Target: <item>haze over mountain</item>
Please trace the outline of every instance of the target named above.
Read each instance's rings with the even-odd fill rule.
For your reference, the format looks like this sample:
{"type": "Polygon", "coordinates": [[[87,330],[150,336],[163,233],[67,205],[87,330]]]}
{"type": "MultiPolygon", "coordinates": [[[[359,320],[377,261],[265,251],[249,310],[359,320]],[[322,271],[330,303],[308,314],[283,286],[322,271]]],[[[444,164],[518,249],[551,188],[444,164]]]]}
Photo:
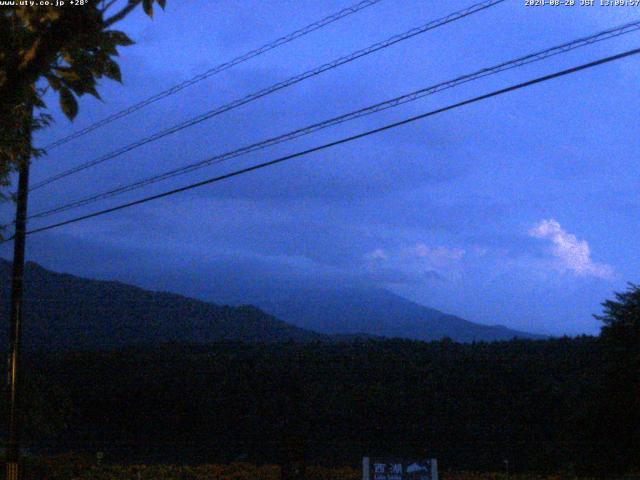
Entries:
{"type": "MultiPolygon", "coordinates": [[[[325,336],[289,325],[251,306],[230,307],[217,305],[166,292],[153,292],[119,282],[91,280],[49,271],[32,262],[27,262],[25,276],[25,316],[23,341],[26,348],[110,348],[128,345],[148,345],[169,342],[188,342],[205,343],[219,341],[272,342],[325,340],[325,336]]],[[[0,258],[0,293],[2,317],[7,318],[9,310],[11,264],[0,258]]],[[[5,326],[0,337],[5,346],[8,332],[5,326]]]]}
{"type": "MultiPolygon", "coordinates": [[[[151,291],[119,282],[87,279],[71,275],[52,272],[32,262],[28,262],[26,270],[25,299],[26,320],[24,341],[26,348],[110,348],[133,344],[155,344],[167,342],[188,342],[203,343],[219,341],[273,342],[282,341],[323,341],[374,336],[397,337],[428,341],[448,337],[461,342],[503,340],[540,337],[499,326],[481,325],[416,304],[383,289],[365,288],[291,288],[269,293],[255,288],[236,306],[222,306],[172,293],[151,291]]],[[[3,300],[2,311],[7,316],[10,290],[10,263],[0,258],[0,295],[3,300]]]]}
{"type": "Polygon", "coordinates": [[[500,325],[485,325],[473,322],[412,302],[385,289],[361,286],[341,287],[331,287],[324,286],[316,288],[299,288],[266,290],[255,289],[233,302],[238,304],[251,302],[274,316],[299,327],[327,334],[364,334],[377,336],[406,338],[426,341],[437,340],[447,337],[460,342],[508,340],[515,338],[544,338],[544,336],[513,330],[500,325]]]}

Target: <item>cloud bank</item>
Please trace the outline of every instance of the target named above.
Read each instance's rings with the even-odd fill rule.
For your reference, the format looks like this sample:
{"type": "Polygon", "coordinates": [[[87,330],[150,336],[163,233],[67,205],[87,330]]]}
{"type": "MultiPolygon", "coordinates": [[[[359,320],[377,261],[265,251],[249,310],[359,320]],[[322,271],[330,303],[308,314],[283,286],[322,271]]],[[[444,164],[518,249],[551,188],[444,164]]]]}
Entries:
{"type": "Polygon", "coordinates": [[[613,276],[613,268],[608,265],[594,262],[591,258],[591,253],[589,245],[586,240],[580,240],[574,235],[565,231],[556,219],[549,219],[541,221],[529,230],[529,235],[533,237],[547,240],[552,243],[551,253],[556,259],[556,266],[562,271],[569,271],[579,276],[589,276],[604,279],[611,279],[613,276]]]}

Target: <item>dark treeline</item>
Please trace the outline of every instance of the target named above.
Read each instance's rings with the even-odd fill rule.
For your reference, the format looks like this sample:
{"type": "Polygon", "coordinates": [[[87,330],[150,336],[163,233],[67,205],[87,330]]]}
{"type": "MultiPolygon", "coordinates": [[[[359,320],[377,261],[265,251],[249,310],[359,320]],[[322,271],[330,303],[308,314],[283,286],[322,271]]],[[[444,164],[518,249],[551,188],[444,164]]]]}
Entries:
{"type": "Polygon", "coordinates": [[[639,467],[637,354],[631,355],[628,349],[616,349],[591,336],[572,339],[465,344],[446,341],[428,343],[394,340],[331,344],[222,344],[203,346],[168,345],[151,349],[132,349],[104,352],[28,354],[28,438],[34,450],[104,452],[107,460],[181,463],[244,460],[263,462],[278,462],[284,444],[305,451],[309,463],[358,464],[363,455],[430,455],[438,458],[442,468],[500,470],[506,458],[513,469],[522,471],[611,472],[639,467]]]}

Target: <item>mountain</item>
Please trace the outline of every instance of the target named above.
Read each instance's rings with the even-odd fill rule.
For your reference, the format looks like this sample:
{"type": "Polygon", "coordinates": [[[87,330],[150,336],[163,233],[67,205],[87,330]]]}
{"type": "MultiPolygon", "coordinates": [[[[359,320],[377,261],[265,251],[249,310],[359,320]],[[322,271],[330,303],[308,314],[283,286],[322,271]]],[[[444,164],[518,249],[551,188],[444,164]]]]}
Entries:
{"type": "MultiPolygon", "coordinates": [[[[220,341],[270,342],[324,340],[326,336],[290,325],[252,306],[221,306],[170,293],[149,291],[119,282],[91,280],[47,270],[29,261],[25,270],[24,332],[23,339],[25,348],[76,349],[111,348],[127,345],[149,345],[167,342],[183,342],[204,343],[220,341]]],[[[9,318],[11,263],[0,258],[0,312],[3,319],[9,318]]],[[[0,337],[3,346],[7,344],[8,332],[5,321],[0,337]]]]}
{"type": "Polygon", "coordinates": [[[327,334],[358,334],[404,338],[427,341],[436,340],[447,337],[460,342],[508,340],[515,338],[540,339],[545,337],[514,330],[498,325],[491,326],[476,323],[417,304],[384,289],[352,287],[346,288],[293,289],[287,292],[272,292],[268,295],[253,294],[252,302],[264,310],[285,321],[299,327],[327,334]]]}
{"type": "MultiPolygon", "coordinates": [[[[460,342],[508,340],[515,338],[544,338],[539,336],[495,326],[482,325],[417,304],[384,289],[366,288],[311,288],[251,289],[239,303],[258,305],[224,306],[171,293],[151,291],[120,282],[92,280],[50,271],[32,262],[26,264],[24,342],[25,348],[74,348],[78,349],[113,348],[128,345],[152,345],[169,342],[204,343],[223,341],[261,342],[298,341],[359,341],[377,337],[402,338],[429,341],[447,337],[460,342]]],[[[11,263],[0,258],[0,311],[3,319],[9,316],[11,263]]],[[[6,345],[7,327],[0,334],[0,345],[6,345]]]]}

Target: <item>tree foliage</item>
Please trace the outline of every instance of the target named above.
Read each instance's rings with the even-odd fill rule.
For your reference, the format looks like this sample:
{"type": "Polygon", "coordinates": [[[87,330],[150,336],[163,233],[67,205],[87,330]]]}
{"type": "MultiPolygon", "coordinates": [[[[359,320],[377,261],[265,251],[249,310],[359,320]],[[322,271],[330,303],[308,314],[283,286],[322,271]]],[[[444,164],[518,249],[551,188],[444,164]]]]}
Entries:
{"type": "Polygon", "coordinates": [[[604,323],[601,330],[601,338],[607,347],[602,358],[603,381],[603,398],[597,435],[608,439],[605,449],[607,456],[618,464],[640,464],[640,305],[640,286],[630,283],[626,291],[615,293],[615,299],[606,300],[603,304],[603,314],[595,317],[604,323]]]}
{"type": "Polygon", "coordinates": [[[602,315],[594,316],[604,324],[601,332],[603,338],[619,344],[640,347],[640,286],[630,283],[628,289],[624,292],[615,293],[615,300],[607,300],[602,303],[604,310],[602,315]]]}
{"type": "Polygon", "coordinates": [[[396,340],[343,343],[272,344],[226,343],[211,345],[171,345],[99,352],[75,352],[32,355],[29,368],[46,376],[50,389],[61,385],[67,398],[40,404],[44,411],[35,418],[61,418],[53,425],[66,425],[64,430],[31,438],[30,447],[66,451],[104,452],[112,462],[204,463],[248,460],[271,463],[281,460],[287,440],[293,439],[306,450],[308,464],[358,465],[362,456],[436,456],[444,469],[498,470],[508,458],[513,471],[567,472],[628,471],[640,467],[636,454],[639,444],[633,433],[637,416],[623,395],[608,385],[607,345],[591,337],[569,339],[466,344],[396,340]],[[73,417],[62,415],[70,403],[73,417]]]}
{"type": "Polygon", "coordinates": [[[47,125],[49,118],[44,112],[46,107],[42,97],[49,88],[57,93],[62,111],[71,120],[78,113],[78,97],[88,94],[98,98],[97,83],[102,77],[118,81],[122,80],[117,60],[118,48],[134,43],[125,33],[111,27],[141,5],[147,15],[152,16],[154,3],[164,8],[165,0],[125,0],[95,1],[91,0],[82,5],[50,6],[27,6],[3,7],[0,14],[0,188],[9,186],[9,175],[28,159],[41,153],[32,147],[29,132],[47,125]]]}

